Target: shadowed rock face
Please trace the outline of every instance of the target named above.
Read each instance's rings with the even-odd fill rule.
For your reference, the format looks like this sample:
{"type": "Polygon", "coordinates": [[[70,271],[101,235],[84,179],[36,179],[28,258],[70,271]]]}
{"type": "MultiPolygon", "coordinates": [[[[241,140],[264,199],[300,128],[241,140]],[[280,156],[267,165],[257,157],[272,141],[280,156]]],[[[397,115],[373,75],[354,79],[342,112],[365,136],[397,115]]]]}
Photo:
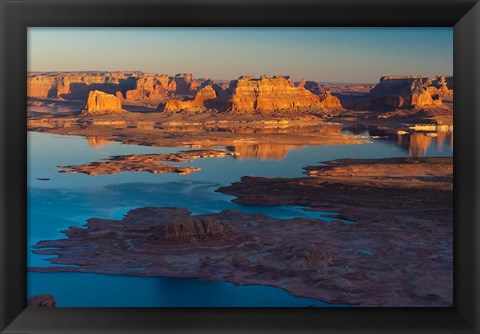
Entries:
{"type": "Polygon", "coordinates": [[[390,158],[386,159],[344,159],[326,162],[323,166],[307,167],[310,177],[296,178],[243,177],[242,181],[218,190],[239,197],[234,201],[247,205],[296,205],[309,206],[311,210],[332,211],[335,219],[329,223],[312,218],[283,219],[233,210],[194,216],[187,209],[147,207],[130,211],[123,220],[89,219],[84,228],[71,227],[65,232],[67,239],[38,242],[33,253],[59,256],[48,260],[55,264],[67,264],[76,266],[56,266],[29,269],[41,272],[63,271],[146,276],[190,277],[243,284],[269,285],[285,289],[295,295],[336,303],[346,303],[367,306],[453,306],[453,258],[452,247],[453,225],[452,158],[390,158]]]}
{"type": "Polygon", "coordinates": [[[56,307],[56,303],[54,298],[52,295],[48,294],[41,294],[43,295],[39,295],[31,297],[27,300],[27,306],[30,307],[56,307]]]}
{"type": "Polygon", "coordinates": [[[257,112],[272,112],[280,110],[298,110],[304,108],[321,109],[321,108],[333,110],[341,109],[340,101],[336,97],[332,96],[328,92],[320,95],[316,95],[304,88],[300,86],[295,87],[290,77],[276,76],[272,78],[263,77],[259,78],[249,77],[242,77],[231,83],[230,88],[232,92],[232,111],[250,113],[257,112]]]}
{"type": "Polygon", "coordinates": [[[321,89],[321,87],[319,83],[317,82],[304,79],[298,83],[297,87],[302,87],[306,89],[315,94],[316,94],[320,93],[321,89]]]}
{"type": "MultiPolygon", "coordinates": [[[[408,108],[429,106],[442,105],[442,101],[440,95],[436,94],[432,96],[428,89],[431,82],[428,78],[420,76],[386,76],[381,78],[379,83],[369,92],[370,99],[370,107],[374,109],[391,108],[408,108]]],[[[431,88],[430,91],[434,92],[431,88]]]]}
{"type": "Polygon", "coordinates": [[[90,92],[85,106],[81,113],[81,116],[92,116],[108,114],[116,114],[126,112],[122,108],[121,102],[116,96],[99,91],[95,90],[90,92]]]}

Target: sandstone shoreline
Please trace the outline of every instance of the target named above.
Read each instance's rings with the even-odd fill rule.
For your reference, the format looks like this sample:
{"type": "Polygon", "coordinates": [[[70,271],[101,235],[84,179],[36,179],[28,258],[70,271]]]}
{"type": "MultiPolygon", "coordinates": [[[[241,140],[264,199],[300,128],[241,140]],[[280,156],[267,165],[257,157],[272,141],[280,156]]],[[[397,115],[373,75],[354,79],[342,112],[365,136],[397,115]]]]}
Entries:
{"type": "Polygon", "coordinates": [[[58,172],[68,174],[81,173],[89,175],[110,174],[116,174],[124,172],[148,172],[157,174],[162,173],[177,173],[181,175],[190,174],[196,171],[200,170],[200,168],[190,166],[186,167],[177,166],[165,163],[163,162],[190,162],[195,159],[204,158],[219,158],[229,156],[237,156],[239,153],[220,150],[193,150],[191,151],[185,151],[177,153],[159,154],[137,154],[113,156],[98,162],[92,162],[80,165],[67,165],[57,166],[62,169],[58,172]]]}
{"type": "Polygon", "coordinates": [[[335,212],[336,221],[328,223],[317,219],[303,218],[285,220],[232,210],[211,214],[192,216],[188,210],[177,208],[141,208],[130,211],[122,221],[89,218],[86,228],[71,227],[66,232],[67,239],[40,242],[35,247],[34,253],[59,256],[49,260],[54,264],[72,264],[77,266],[36,268],[29,270],[45,272],[65,271],[144,276],[190,277],[241,284],[270,285],[284,289],[297,296],[312,298],[328,302],[366,306],[451,306],[453,302],[453,255],[452,251],[453,225],[453,158],[390,158],[386,159],[341,159],[306,168],[307,177],[286,179],[278,178],[243,177],[241,181],[217,190],[238,197],[235,201],[247,205],[300,205],[315,210],[335,212]]]}

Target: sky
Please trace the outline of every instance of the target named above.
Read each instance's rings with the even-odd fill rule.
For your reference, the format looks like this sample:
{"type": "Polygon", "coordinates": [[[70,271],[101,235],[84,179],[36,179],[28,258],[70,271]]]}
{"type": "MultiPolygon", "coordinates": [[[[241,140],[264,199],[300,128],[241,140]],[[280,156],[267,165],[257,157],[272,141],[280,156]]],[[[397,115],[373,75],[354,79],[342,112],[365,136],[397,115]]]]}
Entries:
{"type": "Polygon", "coordinates": [[[377,82],[383,75],[417,75],[432,76],[453,74],[453,28],[448,28],[42,28],[28,28],[28,71],[95,71],[138,70],[170,75],[187,72],[192,73],[194,77],[227,80],[235,79],[242,75],[290,75],[296,80],[305,79],[324,82],[377,82]]]}

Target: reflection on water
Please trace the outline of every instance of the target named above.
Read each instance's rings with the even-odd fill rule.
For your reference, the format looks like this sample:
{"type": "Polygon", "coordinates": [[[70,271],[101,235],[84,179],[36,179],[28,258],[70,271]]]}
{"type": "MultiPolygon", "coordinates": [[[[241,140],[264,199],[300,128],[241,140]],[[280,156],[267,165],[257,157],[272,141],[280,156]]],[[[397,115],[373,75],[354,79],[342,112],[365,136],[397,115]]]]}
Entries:
{"type": "Polygon", "coordinates": [[[446,132],[443,131],[439,132],[413,132],[409,134],[403,135],[397,135],[397,143],[402,147],[408,147],[409,157],[421,157],[427,155],[429,148],[433,148],[440,152],[444,151],[447,146],[451,152],[453,149],[453,132],[446,132]]]}
{"type": "MultiPolygon", "coordinates": [[[[56,166],[97,161],[112,155],[173,153],[181,149],[173,148],[126,145],[114,142],[108,145],[105,139],[97,137],[88,138],[35,132],[29,132],[28,149],[28,266],[49,266],[48,256],[33,254],[30,248],[39,241],[66,237],[60,231],[65,230],[70,226],[82,226],[88,218],[120,219],[131,209],[147,206],[183,207],[195,214],[206,214],[231,209],[264,214],[283,219],[302,217],[321,219],[328,223],[325,213],[306,211],[302,208],[289,206],[246,206],[231,201],[234,197],[215,192],[218,188],[236,182],[244,175],[290,177],[301,177],[304,166],[315,165],[322,161],[345,158],[381,158],[399,156],[408,156],[410,147],[423,143],[423,150],[415,149],[429,156],[451,156],[452,133],[439,133],[433,138],[427,137],[428,144],[412,138],[425,135],[421,133],[399,137],[395,132],[372,130],[370,134],[381,138],[372,138],[370,144],[311,146],[277,145],[243,145],[230,148],[243,151],[243,155],[250,158],[241,160],[230,157],[219,159],[196,159],[194,164],[202,169],[196,173],[182,176],[175,174],[130,173],[90,176],[82,174],[60,174],[56,166]],[[49,179],[42,182],[39,178],[49,179]]],[[[280,289],[265,287],[240,287],[220,282],[206,282],[191,280],[115,276],[73,273],[60,273],[50,274],[29,273],[28,296],[51,292],[57,298],[58,306],[304,306],[326,306],[321,302],[293,296],[280,289]]],[[[317,131],[338,131],[338,127],[327,127],[317,131]]]]}
{"type": "Polygon", "coordinates": [[[367,136],[371,136],[371,137],[389,144],[395,145],[408,152],[410,157],[419,157],[432,155],[435,152],[446,155],[450,155],[453,151],[453,131],[439,131],[435,132],[419,131],[413,131],[403,134],[398,134],[396,130],[388,128],[380,128],[376,127],[368,128],[364,126],[358,126],[354,127],[347,127],[342,130],[343,133],[367,136]]]}
{"type": "Polygon", "coordinates": [[[99,148],[113,143],[114,142],[100,137],[87,137],[87,142],[89,146],[95,148],[99,148]]]}
{"type": "MultiPolygon", "coordinates": [[[[428,155],[430,150],[435,150],[439,153],[444,152],[453,152],[453,131],[424,132],[416,131],[404,134],[397,134],[395,130],[387,129],[373,128],[369,129],[363,128],[348,128],[342,130],[341,126],[335,125],[318,127],[315,131],[322,135],[333,133],[344,133],[365,136],[369,136],[373,138],[399,147],[408,152],[409,157],[420,157],[428,155]]],[[[305,145],[296,145],[267,143],[269,144],[250,144],[231,146],[226,147],[229,151],[241,153],[234,159],[241,160],[282,160],[286,158],[289,152],[305,148],[305,145]]],[[[114,142],[100,137],[87,137],[88,145],[93,148],[100,148],[114,142]]],[[[183,128],[176,127],[176,131],[185,131],[190,132],[194,129],[199,130],[198,127],[192,126],[191,128],[181,127],[183,128]]],[[[141,125],[142,129],[149,130],[153,127],[153,123],[141,125]]],[[[277,128],[261,130],[270,133],[280,130],[277,128]]],[[[289,130],[294,132],[300,129],[296,128],[289,130]]],[[[243,127],[242,131],[251,131],[243,127]]],[[[235,131],[232,127],[227,131],[235,131]]],[[[301,130],[305,131],[305,127],[301,130]]]]}
{"type": "Polygon", "coordinates": [[[264,160],[281,160],[285,158],[288,154],[290,150],[305,148],[301,145],[294,145],[272,144],[257,144],[255,145],[246,145],[228,146],[227,150],[239,153],[240,155],[235,157],[236,159],[241,160],[251,159],[264,160]]]}

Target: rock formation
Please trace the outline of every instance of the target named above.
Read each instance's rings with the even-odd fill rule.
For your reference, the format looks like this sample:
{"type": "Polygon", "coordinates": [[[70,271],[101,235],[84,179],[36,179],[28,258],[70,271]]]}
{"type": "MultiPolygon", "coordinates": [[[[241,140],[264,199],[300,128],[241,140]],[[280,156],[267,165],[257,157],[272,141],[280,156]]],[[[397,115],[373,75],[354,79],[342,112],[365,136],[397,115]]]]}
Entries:
{"type": "Polygon", "coordinates": [[[48,73],[29,73],[27,80],[27,96],[35,98],[58,98],[70,100],[85,100],[91,90],[100,90],[112,94],[120,95],[131,102],[152,103],[158,103],[166,97],[170,95],[192,95],[200,88],[200,83],[195,80],[191,74],[185,73],[179,73],[174,76],[162,75],[158,75],[153,73],[135,72],[52,72],[48,73]]]}
{"type": "Polygon", "coordinates": [[[177,100],[175,99],[167,100],[162,110],[169,112],[188,111],[203,111],[207,109],[205,105],[205,101],[213,100],[217,98],[216,92],[211,85],[207,85],[199,90],[196,94],[194,98],[190,100],[177,100]]]}
{"type": "Polygon", "coordinates": [[[386,109],[409,108],[421,107],[437,105],[442,105],[441,97],[437,94],[432,95],[428,89],[430,82],[428,78],[420,76],[386,76],[381,78],[379,83],[369,92],[370,102],[370,108],[375,109],[386,109]]]}
{"type": "MultiPolygon", "coordinates": [[[[150,240],[158,240],[174,242],[182,242],[186,241],[191,242],[196,240],[211,239],[219,239],[227,237],[233,233],[230,227],[227,223],[220,223],[215,217],[207,216],[191,216],[189,211],[185,209],[170,208],[166,208],[162,210],[152,210],[151,219],[155,222],[150,235],[150,240]]],[[[137,217],[132,217],[133,221],[137,217]]]]}
{"type": "Polygon", "coordinates": [[[321,87],[319,83],[314,81],[311,81],[304,79],[297,84],[297,87],[302,87],[310,91],[315,94],[317,94],[321,91],[321,87]]]}
{"type": "Polygon", "coordinates": [[[170,78],[166,75],[160,75],[162,76],[157,76],[141,77],[136,79],[135,88],[126,92],[125,97],[128,100],[147,100],[152,102],[156,102],[161,101],[164,97],[168,95],[168,91],[172,88],[170,85],[170,78]]]}
{"type": "Polygon", "coordinates": [[[336,97],[332,96],[327,92],[320,95],[315,95],[303,87],[295,87],[292,81],[289,77],[277,76],[270,78],[265,77],[257,78],[246,76],[232,82],[230,86],[232,93],[232,111],[244,113],[267,112],[271,112],[283,110],[288,110],[292,111],[305,109],[328,109],[332,110],[341,109],[340,101],[336,97]]]}
{"type": "Polygon", "coordinates": [[[192,78],[194,77],[191,74],[181,73],[172,77],[167,75],[139,77],[136,81],[136,85],[135,89],[129,90],[126,93],[126,99],[134,101],[136,100],[147,101],[153,103],[157,103],[162,101],[170,95],[192,95],[197,91],[201,84],[192,78]]]}
{"type": "Polygon", "coordinates": [[[131,88],[133,82],[133,73],[129,72],[70,72],[66,73],[30,74],[27,79],[27,96],[38,98],[59,98],[71,100],[82,100],[86,98],[91,90],[100,90],[113,94],[117,91],[122,91],[131,88]]]}
{"type": "Polygon", "coordinates": [[[126,112],[122,108],[121,102],[116,96],[99,91],[95,90],[90,92],[85,106],[81,113],[81,116],[93,116],[107,114],[116,114],[126,112]]]}
{"type": "Polygon", "coordinates": [[[157,174],[164,173],[177,173],[182,175],[189,174],[199,170],[199,168],[188,166],[175,166],[164,162],[189,162],[195,159],[204,158],[222,158],[228,156],[236,156],[240,153],[221,150],[191,150],[175,153],[153,154],[142,154],[120,155],[110,157],[101,161],[88,163],[79,165],[63,165],[58,167],[63,169],[58,172],[67,174],[82,173],[89,175],[110,174],[115,174],[125,172],[148,172],[157,174]]]}
{"type": "Polygon", "coordinates": [[[54,298],[52,295],[48,294],[43,294],[41,295],[33,296],[27,299],[27,306],[30,307],[56,307],[56,303],[54,298]]]}
{"type": "Polygon", "coordinates": [[[426,84],[427,86],[427,90],[432,96],[435,95],[439,95],[440,97],[447,96],[452,96],[453,94],[453,77],[451,76],[438,76],[435,78],[429,79],[426,84]]]}

